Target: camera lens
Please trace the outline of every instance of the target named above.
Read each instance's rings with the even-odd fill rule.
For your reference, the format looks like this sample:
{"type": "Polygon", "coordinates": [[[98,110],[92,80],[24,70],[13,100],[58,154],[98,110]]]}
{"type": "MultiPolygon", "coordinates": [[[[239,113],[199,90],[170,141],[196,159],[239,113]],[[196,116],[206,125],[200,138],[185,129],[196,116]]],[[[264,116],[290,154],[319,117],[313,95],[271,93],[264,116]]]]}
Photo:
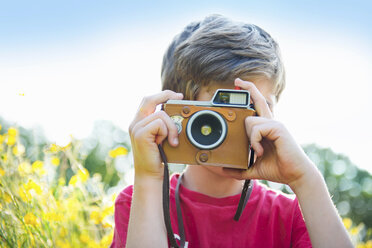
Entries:
{"type": "Polygon", "coordinates": [[[191,143],[195,146],[201,149],[213,149],[219,146],[224,140],[226,136],[227,132],[227,127],[226,123],[224,119],[221,115],[214,111],[208,110],[202,110],[193,114],[187,124],[186,131],[187,136],[191,143]]]}

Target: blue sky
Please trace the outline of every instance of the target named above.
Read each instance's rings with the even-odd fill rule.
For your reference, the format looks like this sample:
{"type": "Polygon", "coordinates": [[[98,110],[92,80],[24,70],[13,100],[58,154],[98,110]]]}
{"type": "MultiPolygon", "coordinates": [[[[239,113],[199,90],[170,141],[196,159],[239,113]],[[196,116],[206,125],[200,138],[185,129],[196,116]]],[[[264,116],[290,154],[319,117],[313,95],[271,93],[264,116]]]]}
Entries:
{"type": "Polygon", "coordinates": [[[337,33],[343,33],[368,42],[372,42],[372,20],[371,16],[372,8],[372,1],[194,1],[196,0],[182,2],[178,1],[70,1],[0,1],[0,39],[1,49],[17,49],[25,47],[65,42],[70,42],[114,29],[123,32],[135,29],[144,29],[154,27],[184,24],[192,20],[200,18],[209,13],[223,13],[234,19],[234,15],[247,20],[265,20],[276,25],[291,28],[300,27],[304,29],[321,29],[337,33]]]}
{"type": "Polygon", "coordinates": [[[107,119],[126,130],[143,96],[156,93],[160,90],[160,68],[163,53],[170,41],[187,24],[214,13],[222,14],[234,20],[254,23],[268,31],[280,44],[287,72],[287,86],[275,111],[276,118],[285,123],[300,144],[315,143],[347,155],[357,164],[372,171],[369,153],[372,146],[372,119],[370,115],[372,107],[372,81],[370,75],[372,67],[372,1],[183,1],[10,1],[0,1],[0,116],[25,127],[42,126],[49,140],[64,143],[71,133],[79,139],[89,135],[95,120],[107,119]]]}

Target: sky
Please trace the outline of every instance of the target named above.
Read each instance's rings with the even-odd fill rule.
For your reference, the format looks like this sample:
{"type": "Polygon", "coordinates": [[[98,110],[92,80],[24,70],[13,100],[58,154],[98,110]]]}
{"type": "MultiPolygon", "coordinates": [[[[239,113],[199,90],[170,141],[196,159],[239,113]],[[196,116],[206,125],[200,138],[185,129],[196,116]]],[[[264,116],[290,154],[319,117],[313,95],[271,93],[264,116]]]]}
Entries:
{"type": "Polygon", "coordinates": [[[221,14],[234,20],[253,23],[265,29],[277,40],[281,48],[287,75],[287,86],[275,110],[275,118],[284,123],[300,144],[316,143],[322,147],[330,147],[336,152],[345,154],[357,165],[372,172],[372,166],[369,156],[372,145],[372,99],[371,95],[372,43],[372,3],[367,1],[277,1],[116,1],[0,1],[0,116],[7,120],[28,128],[39,126],[43,128],[48,139],[62,145],[68,142],[71,133],[76,138],[84,138],[89,135],[96,120],[109,120],[126,131],[143,97],[160,91],[160,70],[163,53],[173,38],[190,22],[200,20],[210,14],[221,14]]]}

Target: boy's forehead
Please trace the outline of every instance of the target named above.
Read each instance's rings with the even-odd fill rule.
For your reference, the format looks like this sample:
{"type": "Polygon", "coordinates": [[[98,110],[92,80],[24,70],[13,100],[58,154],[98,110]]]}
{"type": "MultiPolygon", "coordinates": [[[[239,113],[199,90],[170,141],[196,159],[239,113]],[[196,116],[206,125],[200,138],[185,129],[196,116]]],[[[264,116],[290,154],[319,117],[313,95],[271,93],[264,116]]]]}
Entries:
{"type": "MultiPolygon", "coordinates": [[[[242,80],[247,81],[254,83],[260,92],[264,95],[274,94],[274,83],[270,80],[265,77],[241,77],[242,80]]],[[[208,93],[212,93],[212,96],[216,90],[219,89],[233,89],[235,88],[234,83],[234,81],[228,82],[222,82],[210,81],[208,85],[204,87],[207,91],[208,93]]]]}
{"type": "Polygon", "coordinates": [[[217,89],[232,89],[234,88],[234,84],[233,82],[229,83],[225,83],[217,82],[212,81],[206,88],[208,93],[210,93],[214,94],[217,89]]]}
{"type": "Polygon", "coordinates": [[[197,100],[202,101],[210,101],[217,89],[233,89],[234,87],[233,83],[229,84],[228,83],[224,83],[210,82],[209,85],[201,87],[199,92],[198,95],[197,100]]]}

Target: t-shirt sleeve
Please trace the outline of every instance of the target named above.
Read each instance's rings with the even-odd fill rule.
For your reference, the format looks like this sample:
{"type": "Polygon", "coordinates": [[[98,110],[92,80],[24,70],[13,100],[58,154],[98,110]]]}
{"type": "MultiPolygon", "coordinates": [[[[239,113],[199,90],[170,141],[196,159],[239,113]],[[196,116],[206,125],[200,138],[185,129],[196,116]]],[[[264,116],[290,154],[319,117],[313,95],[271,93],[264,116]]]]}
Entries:
{"type": "Polygon", "coordinates": [[[126,240],[129,220],[132,195],[133,190],[132,186],[126,188],[120,193],[115,202],[115,209],[114,218],[115,222],[114,235],[112,243],[110,247],[113,248],[121,248],[125,247],[126,240]]]}
{"type": "Polygon", "coordinates": [[[306,226],[302,213],[299,206],[297,198],[296,198],[294,203],[295,207],[293,219],[293,226],[291,240],[292,247],[297,248],[303,248],[312,247],[312,246],[308,232],[306,226]]]}

